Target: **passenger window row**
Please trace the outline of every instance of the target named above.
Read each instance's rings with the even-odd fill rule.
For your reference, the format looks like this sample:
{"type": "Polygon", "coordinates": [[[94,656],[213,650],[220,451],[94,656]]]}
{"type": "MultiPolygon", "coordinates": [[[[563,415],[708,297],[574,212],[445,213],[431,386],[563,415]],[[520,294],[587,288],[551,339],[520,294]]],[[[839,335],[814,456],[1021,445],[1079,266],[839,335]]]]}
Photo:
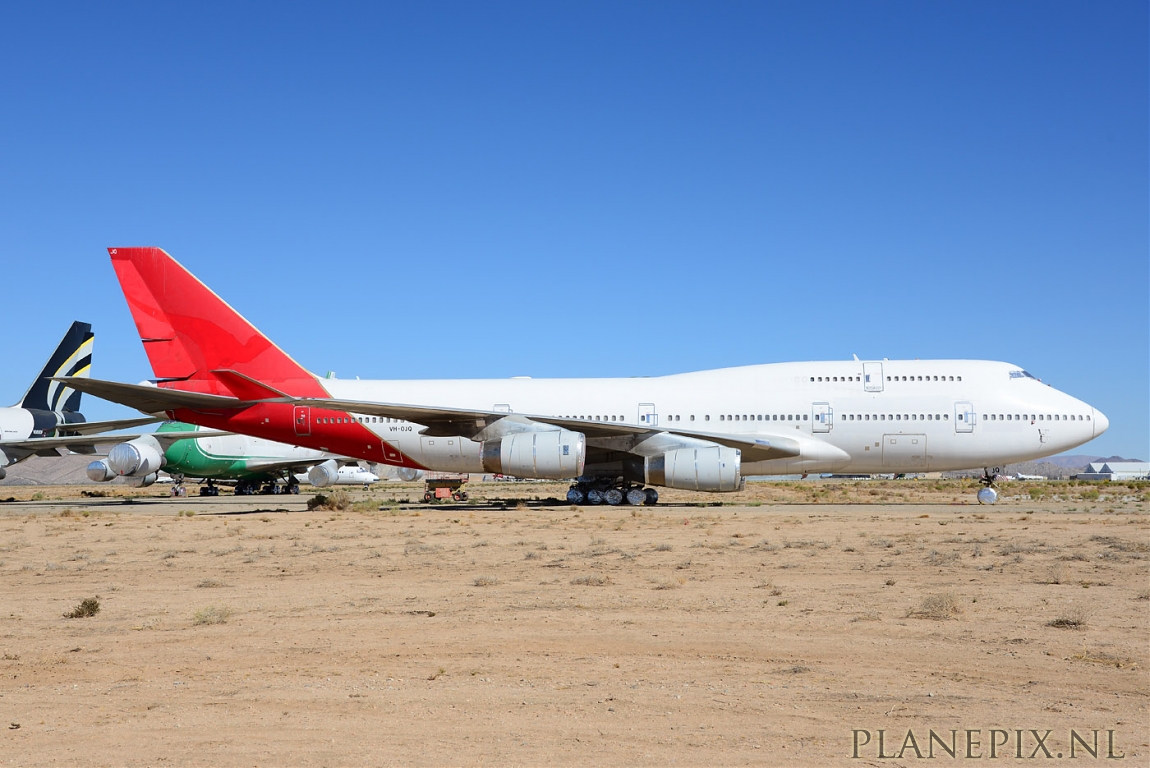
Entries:
{"type": "Polygon", "coordinates": [[[885,377],[888,382],[892,381],[897,382],[901,381],[906,382],[924,381],[928,382],[933,381],[952,382],[957,381],[962,382],[962,376],[940,376],[936,375],[918,376],[902,376],[894,375],[885,377]]]}
{"type": "Polygon", "coordinates": [[[1040,421],[1091,421],[1091,415],[1041,414],[1031,414],[1028,418],[1027,414],[984,414],[982,416],[983,421],[991,420],[1016,421],[1023,421],[1030,420],[1031,422],[1040,421]]]}
{"type": "Polygon", "coordinates": [[[949,421],[949,414],[846,414],[840,416],[840,420],[877,421],[887,420],[898,421],[906,420],[909,421],[915,421],[919,420],[928,421],[949,421]]]}
{"type": "MultiPolygon", "coordinates": [[[[962,376],[948,376],[931,375],[921,376],[911,376],[887,375],[886,381],[891,382],[908,381],[912,382],[916,381],[923,382],[937,381],[947,382],[962,381],[962,376]]],[[[863,382],[862,375],[856,375],[854,376],[813,376],[809,377],[809,382],[819,382],[823,383],[836,382],[863,382]]]]}
{"type": "Polygon", "coordinates": [[[768,414],[748,415],[728,414],[719,416],[720,421],[805,421],[809,419],[809,415],[779,414],[768,414]]]}
{"type": "Polygon", "coordinates": [[[598,415],[566,415],[558,418],[562,418],[589,421],[612,422],[624,422],[625,420],[624,416],[606,415],[598,415]]]}

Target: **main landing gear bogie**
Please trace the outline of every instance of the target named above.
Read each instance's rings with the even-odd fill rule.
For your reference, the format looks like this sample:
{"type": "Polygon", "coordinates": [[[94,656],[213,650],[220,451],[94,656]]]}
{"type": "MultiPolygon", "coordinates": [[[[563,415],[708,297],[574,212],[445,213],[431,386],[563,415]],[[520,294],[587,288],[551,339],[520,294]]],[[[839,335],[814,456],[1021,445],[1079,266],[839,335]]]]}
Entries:
{"type": "Polygon", "coordinates": [[[615,507],[624,503],[633,506],[655,506],[658,501],[658,492],[652,488],[645,488],[616,481],[597,480],[592,482],[578,482],[572,485],[566,495],[567,502],[576,505],[589,505],[596,506],[604,504],[615,507]]]}

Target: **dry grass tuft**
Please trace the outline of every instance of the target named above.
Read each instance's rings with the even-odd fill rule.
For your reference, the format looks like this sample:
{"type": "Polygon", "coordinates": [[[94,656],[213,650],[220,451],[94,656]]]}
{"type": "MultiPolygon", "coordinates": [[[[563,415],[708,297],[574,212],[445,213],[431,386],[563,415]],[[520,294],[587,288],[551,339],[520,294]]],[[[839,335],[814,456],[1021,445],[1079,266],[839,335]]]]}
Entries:
{"type": "Polygon", "coordinates": [[[571,580],[571,585],[590,586],[604,586],[612,584],[610,577],[599,575],[588,575],[575,578],[571,580]]]}
{"type": "Polygon", "coordinates": [[[94,597],[84,599],[70,612],[63,614],[67,618],[86,618],[94,616],[100,611],[100,607],[98,599],[94,597]]]}
{"type": "Polygon", "coordinates": [[[919,609],[911,612],[907,616],[937,620],[945,620],[953,618],[962,612],[958,597],[952,592],[947,592],[929,595],[923,599],[919,609]]]}
{"type": "Polygon", "coordinates": [[[667,578],[656,581],[652,587],[655,590],[665,590],[678,589],[684,584],[686,580],[681,578],[677,579],[671,578],[667,578]]]}
{"type": "Polygon", "coordinates": [[[231,608],[224,606],[210,606],[197,611],[193,616],[193,625],[213,625],[226,623],[233,613],[231,608]]]}
{"type": "Polygon", "coordinates": [[[473,586],[482,587],[498,585],[500,581],[497,577],[485,575],[474,578],[472,582],[473,586]]]}
{"type": "Polygon", "coordinates": [[[1047,622],[1046,626],[1065,629],[1085,629],[1087,622],[1087,618],[1086,611],[1080,607],[1075,607],[1066,611],[1051,621],[1047,622]]]}
{"type": "Polygon", "coordinates": [[[327,495],[323,494],[319,494],[308,500],[307,505],[308,510],[320,510],[335,511],[346,510],[352,506],[351,498],[347,492],[340,490],[336,490],[327,495]]]}

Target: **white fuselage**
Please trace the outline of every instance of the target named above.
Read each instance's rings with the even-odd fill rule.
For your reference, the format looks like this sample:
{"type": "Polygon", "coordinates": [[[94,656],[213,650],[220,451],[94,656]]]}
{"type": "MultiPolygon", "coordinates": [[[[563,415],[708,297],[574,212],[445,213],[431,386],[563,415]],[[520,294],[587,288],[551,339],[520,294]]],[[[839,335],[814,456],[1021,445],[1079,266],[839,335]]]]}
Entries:
{"type": "Polygon", "coordinates": [[[26,440],[33,436],[34,426],[34,419],[32,413],[27,409],[18,406],[0,407],[0,448],[4,442],[26,440]]]}
{"type": "MultiPolygon", "coordinates": [[[[800,456],[743,463],[742,475],[836,472],[868,473],[953,470],[994,466],[1056,454],[1087,442],[1107,429],[1106,417],[1083,402],[1040,382],[1017,366],[999,362],[968,360],[785,362],[648,378],[379,381],[321,379],[322,386],[336,399],[429,405],[632,425],[660,430],[769,439],[781,437],[799,441],[800,456]]],[[[420,424],[374,416],[354,416],[386,442],[427,469],[480,473],[480,443],[463,438],[423,436],[420,424]]],[[[611,438],[603,438],[600,447],[611,448],[611,438]]],[[[653,441],[650,452],[661,450],[659,440],[653,441]]]]}

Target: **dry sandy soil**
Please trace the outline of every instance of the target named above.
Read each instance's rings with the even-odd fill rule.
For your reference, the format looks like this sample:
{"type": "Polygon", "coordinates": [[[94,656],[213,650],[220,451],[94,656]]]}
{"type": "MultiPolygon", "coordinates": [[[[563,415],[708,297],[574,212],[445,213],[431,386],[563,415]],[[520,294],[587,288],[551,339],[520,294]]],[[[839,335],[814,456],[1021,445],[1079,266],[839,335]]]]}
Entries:
{"type": "MultiPolygon", "coordinates": [[[[972,506],[971,485],[922,482],[757,485],[721,506],[686,506],[698,496],[666,494],[670,503],[653,508],[580,508],[538,502],[431,507],[394,503],[417,494],[413,485],[353,492],[354,506],[338,511],[306,511],[306,496],[165,499],[162,489],[115,492],[137,498],[80,498],[77,488],[0,488],[0,551],[0,765],[907,765],[931,758],[944,763],[1030,758],[1045,763],[1147,765],[1150,752],[1150,542],[1146,489],[1045,485],[1035,494],[1020,486],[993,508],[972,506]],[[65,618],[87,598],[99,600],[94,617],[65,618]]],[[[475,498],[560,495],[559,485],[473,486],[475,498]]]]}

